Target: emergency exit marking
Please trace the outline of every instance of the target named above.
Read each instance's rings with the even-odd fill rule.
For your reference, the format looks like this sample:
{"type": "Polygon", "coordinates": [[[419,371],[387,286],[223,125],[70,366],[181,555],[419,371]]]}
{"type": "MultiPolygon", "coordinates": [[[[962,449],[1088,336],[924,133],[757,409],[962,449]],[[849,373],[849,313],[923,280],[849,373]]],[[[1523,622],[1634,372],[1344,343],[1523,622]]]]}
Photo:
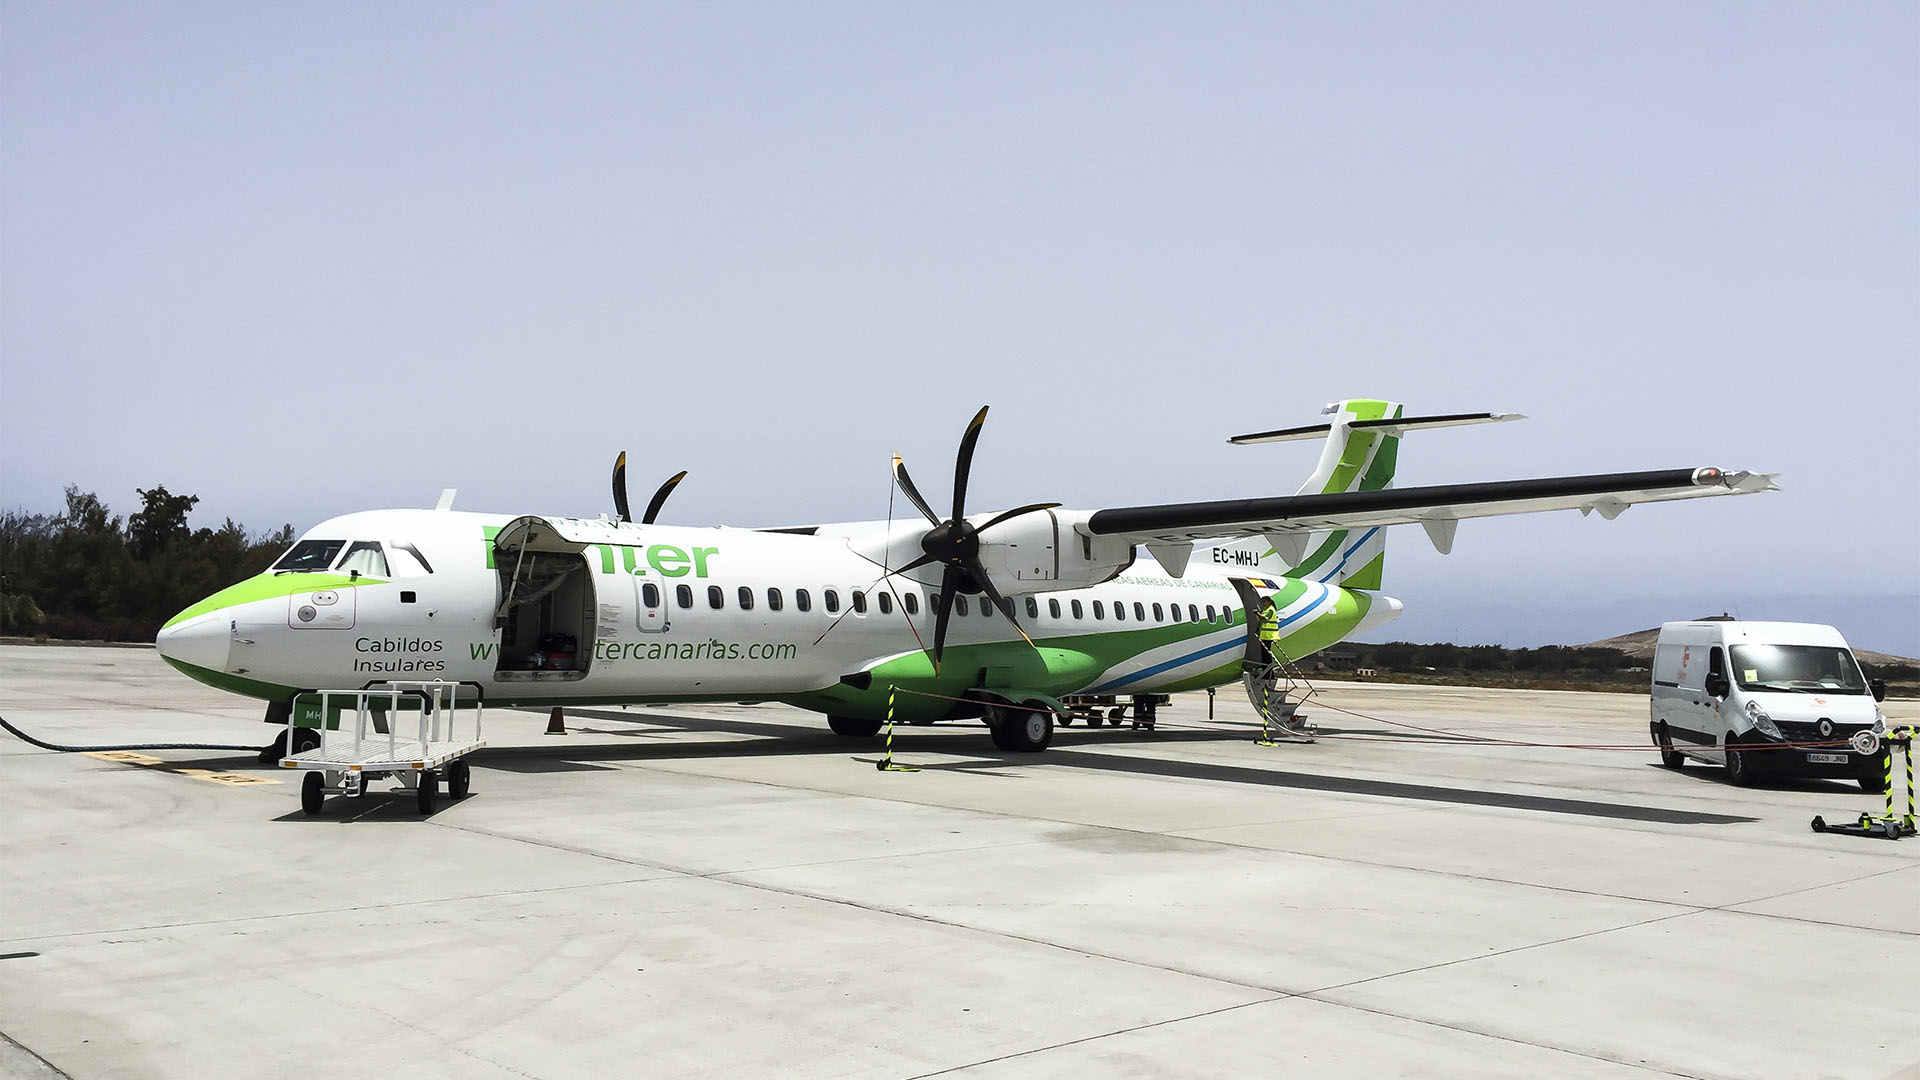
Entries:
{"type": "Polygon", "coordinates": [[[163,759],[131,751],[104,751],[102,752],[89,752],[86,756],[113,762],[146,766],[150,766],[163,764],[163,759]]]}

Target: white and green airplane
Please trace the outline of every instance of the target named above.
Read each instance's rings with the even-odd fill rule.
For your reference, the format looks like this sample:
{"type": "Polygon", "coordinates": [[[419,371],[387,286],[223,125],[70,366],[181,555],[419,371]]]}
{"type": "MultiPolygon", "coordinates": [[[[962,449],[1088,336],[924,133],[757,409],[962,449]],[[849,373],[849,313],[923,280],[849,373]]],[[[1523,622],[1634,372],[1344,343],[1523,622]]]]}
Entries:
{"type": "Polygon", "coordinates": [[[1400,438],[1406,431],[1518,419],[1513,413],[1408,417],[1392,402],[1356,398],[1328,405],[1319,424],[1233,438],[1239,445],[1326,437],[1318,466],[1295,496],[1080,511],[1045,502],[993,514],[964,512],[971,459],[987,410],[975,415],[960,442],[950,514],[936,514],[895,456],[894,479],[925,520],[860,522],[773,529],[673,526],[654,522],[673,478],[636,523],[627,511],[623,455],[613,474],[617,520],[453,512],[451,490],[434,509],[374,510],[332,518],[310,530],[271,568],[181,611],[158,633],[157,648],[171,665],[202,683],[269,702],[267,719],[284,723],[293,697],[307,690],[374,688],[387,682],[442,679],[472,688],[489,706],[550,706],[723,701],[780,702],[825,714],[836,733],[872,737],[890,712],[902,722],[982,718],[1000,749],[1035,752],[1048,746],[1065,697],[1085,694],[1156,695],[1238,682],[1265,603],[1277,609],[1276,652],[1297,660],[1397,616],[1402,604],[1381,593],[1385,527],[1418,522],[1442,554],[1450,550],[1459,519],[1567,508],[1613,517],[1633,503],[1773,491],[1771,476],[1702,468],[1391,489],[1400,438]]]}

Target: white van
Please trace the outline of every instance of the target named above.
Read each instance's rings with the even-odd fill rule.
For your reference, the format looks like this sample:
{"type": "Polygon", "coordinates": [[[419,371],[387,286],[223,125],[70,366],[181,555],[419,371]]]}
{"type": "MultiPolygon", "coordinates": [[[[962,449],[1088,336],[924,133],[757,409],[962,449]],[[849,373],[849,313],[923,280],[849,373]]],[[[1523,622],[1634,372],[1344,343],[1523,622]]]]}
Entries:
{"type": "Polygon", "coordinates": [[[1651,733],[1664,765],[1678,770],[1688,758],[1725,766],[1732,782],[1746,786],[1767,775],[1855,778],[1864,791],[1884,791],[1886,720],[1877,703],[1885,697],[1885,682],[1867,680],[1842,635],[1833,627],[1815,624],[1716,620],[1666,623],[1661,628],[1652,667],[1651,733]]]}

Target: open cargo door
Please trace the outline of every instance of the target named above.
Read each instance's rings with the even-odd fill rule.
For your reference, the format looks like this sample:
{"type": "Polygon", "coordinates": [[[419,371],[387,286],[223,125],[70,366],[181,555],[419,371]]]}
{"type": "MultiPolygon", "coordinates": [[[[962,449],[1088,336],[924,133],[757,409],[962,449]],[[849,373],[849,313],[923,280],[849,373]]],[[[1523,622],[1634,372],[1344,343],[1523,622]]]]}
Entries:
{"type": "Polygon", "coordinates": [[[593,656],[598,610],[593,561],[600,553],[587,550],[611,544],[632,545],[638,530],[624,523],[525,516],[512,521],[495,536],[493,555],[499,584],[493,624],[501,633],[495,679],[533,681],[582,679],[587,673],[593,656]]]}

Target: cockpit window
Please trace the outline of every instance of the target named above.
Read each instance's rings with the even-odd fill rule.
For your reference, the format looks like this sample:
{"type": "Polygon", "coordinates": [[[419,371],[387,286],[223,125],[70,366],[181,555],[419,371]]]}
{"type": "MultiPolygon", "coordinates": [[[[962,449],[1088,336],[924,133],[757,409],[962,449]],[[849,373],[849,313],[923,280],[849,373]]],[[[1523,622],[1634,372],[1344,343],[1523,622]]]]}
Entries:
{"type": "Polygon", "coordinates": [[[363,577],[390,578],[390,572],[380,543],[368,541],[354,542],[336,568],[336,573],[347,574],[356,572],[363,577]]]}
{"type": "Polygon", "coordinates": [[[406,553],[419,563],[422,568],[429,574],[433,573],[432,567],[420,550],[412,544],[398,541],[390,541],[390,545],[394,550],[406,553]]]}
{"type": "Polygon", "coordinates": [[[345,540],[301,540],[271,568],[277,572],[303,572],[322,571],[329,567],[345,545],[345,540]]]}

